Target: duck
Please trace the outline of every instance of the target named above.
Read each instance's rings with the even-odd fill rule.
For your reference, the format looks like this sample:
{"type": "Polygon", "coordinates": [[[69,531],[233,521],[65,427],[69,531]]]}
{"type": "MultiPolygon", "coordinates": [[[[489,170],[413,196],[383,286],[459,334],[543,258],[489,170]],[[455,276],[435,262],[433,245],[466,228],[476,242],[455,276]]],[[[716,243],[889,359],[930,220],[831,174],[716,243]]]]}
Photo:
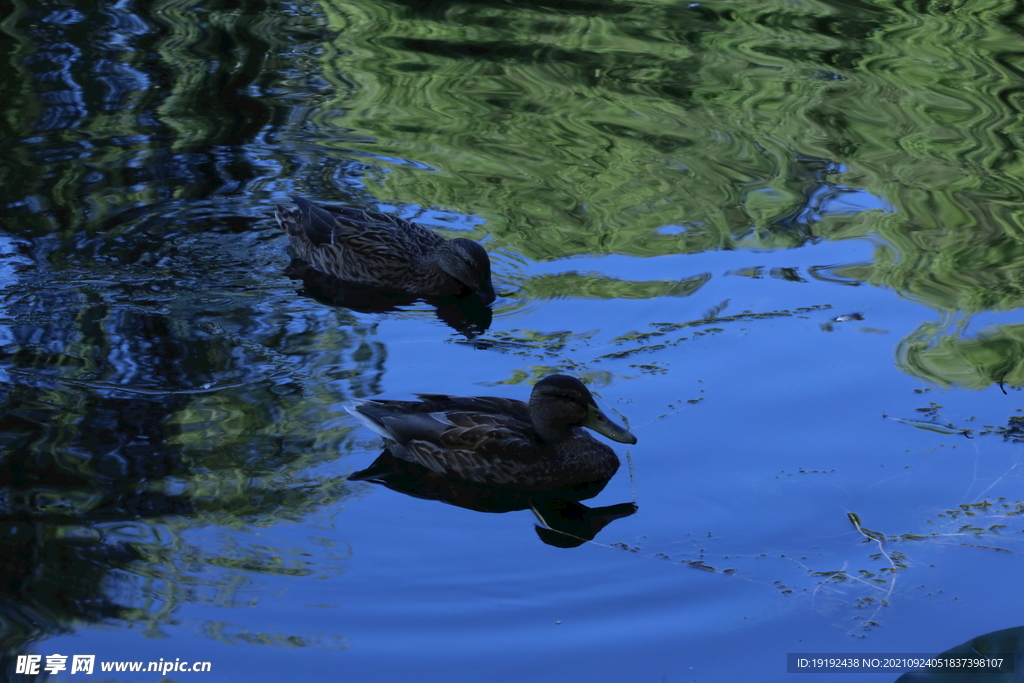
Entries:
{"type": "Polygon", "coordinates": [[[603,413],[582,381],[566,374],[552,374],[535,383],[528,402],[500,397],[464,397],[441,394],[416,394],[418,401],[356,399],[345,405],[348,412],[384,439],[386,453],[453,480],[517,490],[554,493],[575,492],[599,492],[621,465],[613,449],[592,436],[584,427],[619,443],[636,444],[636,436],[603,413]]]}
{"type": "Polygon", "coordinates": [[[294,206],[277,205],[275,215],[279,225],[288,234],[291,245],[297,256],[317,270],[341,280],[422,297],[462,297],[476,294],[485,305],[492,304],[496,297],[492,283],[490,262],[487,252],[480,244],[465,238],[446,239],[421,225],[387,214],[347,207],[322,205],[298,196],[292,196],[294,206]]]}

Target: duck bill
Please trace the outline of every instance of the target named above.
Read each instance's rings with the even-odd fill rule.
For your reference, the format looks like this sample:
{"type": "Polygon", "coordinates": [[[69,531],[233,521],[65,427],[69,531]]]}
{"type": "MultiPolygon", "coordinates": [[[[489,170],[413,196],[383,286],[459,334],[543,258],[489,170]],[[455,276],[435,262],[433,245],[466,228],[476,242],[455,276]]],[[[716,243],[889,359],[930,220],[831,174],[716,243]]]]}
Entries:
{"type": "Polygon", "coordinates": [[[491,283],[488,282],[477,290],[477,295],[484,305],[491,305],[496,299],[496,294],[491,283]]]}
{"type": "Polygon", "coordinates": [[[637,440],[635,436],[624,427],[612,421],[601,411],[596,406],[590,405],[589,410],[588,418],[582,425],[614,441],[629,444],[636,444],[637,440]]]}

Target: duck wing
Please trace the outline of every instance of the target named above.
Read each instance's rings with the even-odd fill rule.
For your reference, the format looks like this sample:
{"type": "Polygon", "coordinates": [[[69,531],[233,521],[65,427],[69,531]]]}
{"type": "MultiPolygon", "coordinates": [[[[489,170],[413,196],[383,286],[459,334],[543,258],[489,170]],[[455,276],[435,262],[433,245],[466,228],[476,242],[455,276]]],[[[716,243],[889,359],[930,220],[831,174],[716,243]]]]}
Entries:
{"type": "Polygon", "coordinates": [[[437,473],[483,483],[503,485],[522,483],[545,457],[544,449],[534,433],[526,404],[520,401],[491,397],[465,398],[434,394],[423,394],[420,402],[362,400],[354,402],[347,409],[392,445],[392,451],[396,456],[423,466],[437,473]]]}
{"type": "Polygon", "coordinates": [[[305,219],[302,224],[306,237],[313,243],[319,245],[342,244],[347,248],[366,254],[377,252],[394,256],[404,254],[420,256],[435,249],[444,239],[432,231],[403,219],[387,214],[348,207],[320,205],[295,195],[292,199],[305,219]]]}

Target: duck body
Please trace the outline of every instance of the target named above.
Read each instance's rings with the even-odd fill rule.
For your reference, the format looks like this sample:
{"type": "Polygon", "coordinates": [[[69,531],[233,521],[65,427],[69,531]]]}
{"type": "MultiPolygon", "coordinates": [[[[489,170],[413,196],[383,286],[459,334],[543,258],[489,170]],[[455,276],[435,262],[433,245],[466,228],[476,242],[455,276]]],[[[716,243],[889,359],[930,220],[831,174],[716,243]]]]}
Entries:
{"type": "Polygon", "coordinates": [[[460,238],[449,240],[422,226],[390,215],[346,207],[321,205],[299,197],[292,197],[295,206],[277,205],[276,220],[288,235],[295,254],[317,270],[340,280],[388,290],[406,292],[419,297],[458,297],[475,294],[487,305],[496,299],[491,281],[489,257],[483,247],[471,240],[460,238]]]}
{"type": "Polygon", "coordinates": [[[585,426],[619,442],[636,443],[635,436],[600,412],[586,386],[574,377],[553,374],[540,381],[534,388],[529,402],[497,397],[461,397],[437,394],[418,394],[419,401],[356,400],[346,408],[385,440],[386,448],[393,456],[450,479],[524,491],[556,493],[598,491],[617,471],[620,461],[613,450],[587,433],[585,426]]]}

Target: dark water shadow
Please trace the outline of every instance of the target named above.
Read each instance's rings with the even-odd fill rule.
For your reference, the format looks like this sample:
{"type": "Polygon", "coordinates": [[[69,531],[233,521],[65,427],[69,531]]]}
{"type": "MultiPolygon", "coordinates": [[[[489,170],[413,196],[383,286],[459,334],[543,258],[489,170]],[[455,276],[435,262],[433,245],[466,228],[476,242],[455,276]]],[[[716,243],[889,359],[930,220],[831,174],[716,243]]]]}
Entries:
{"type": "MultiPolygon", "coordinates": [[[[157,626],[175,619],[178,605],[224,589],[225,580],[212,574],[218,565],[245,566],[251,577],[277,572],[282,553],[259,554],[243,544],[179,547],[182,526],[197,526],[221,520],[225,523],[268,523],[281,516],[299,516],[336,501],[341,490],[327,480],[301,481],[291,460],[298,457],[283,443],[266,444],[269,457],[260,462],[251,439],[236,453],[210,442],[201,460],[175,443],[185,432],[169,418],[188,409],[194,394],[156,391],[145,393],[87,389],[45,377],[43,372],[22,373],[17,366],[56,365],[54,361],[22,352],[0,356],[0,366],[20,383],[0,384],[0,681],[48,680],[47,675],[16,674],[17,656],[28,654],[32,645],[93,623],[143,623],[157,626]],[[197,582],[190,576],[187,594],[172,588],[199,565],[212,572],[197,582]],[[266,484],[231,496],[239,471],[243,481],[260,481],[266,484]],[[150,584],[144,597],[140,591],[140,582],[150,584]]],[[[165,358],[164,377],[172,377],[175,360],[165,358]]],[[[309,570],[307,560],[296,560],[290,569],[309,570]]],[[[222,595],[229,603],[236,598],[232,589],[222,595]]]]}
{"type": "Polygon", "coordinates": [[[359,283],[342,280],[319,271],[302,261],[295,258],[284,272],[286,276],[301,282],[303,287],[298,293],[326,305],[346,308],[359,313],[385,313],[398,311],[419,301],[424,301],[434,308],[439,320],[468,339],[472,339],[487,331],[492,321],[492,311],[475,293],[465,297],[419,297],[403,291],[378,288],[359,283]]]}
{"type": "Polygon", "coordinates": [[[193,508],[187,497],[154,490],[148,483],[184,472],[183,462],[167,449],[151,445],[166,415],[167,403],[143,398],[80,401],[81,412],[61,411],[49,404],[49,391],[14,385],[0,399],[0,482],[0,677],[4,680],[35,680],[31,676],[14,678],[16,655],[25,653],[30,644],[58,634],[73,632],[76,625],[131,618],[136,607],[110,595],[110,579],[148,555],[143,543],[126,542],[110,531],[122,525],[136,525],[158,517],[189,515],[193,508]],[[62,417],[71,421],[71,429],[65,427],[62,417]]]}
{"type": "Polygon", "coordinates": [[[546,491],[530,490],[481,484],[439,474],[420,465],[397,458],[386,448],[370,466],[349,476],[349,481],[366,481],[382,485],[396,492],[422,499],[438,501],[478,512],[500,513],[532,509],[543,526],[534,526],[542,542],[555,547],[572,548],[594,539],[610,522],[633,515],[638,509],[634,502],[593,508],[582,505],[579,501],[594,497],[603,490],[609,479],[591,483],[575,488],[563,488],[546,491]]]}
{"type": "Polygon", "coordinates": [[[943,652],[937,658],[956,658],[968,661],[975,661],[983,659],[1002,659],[1007,672],[1003,673],[980,671],[973,671],[963,667],[951,667],[943,669],[919,670],[905,673],[897,679],[895,683],[960,683],[967,681],[974,683],[1019,683],[1024,680],[1024,625],[1000,630],[984,634],[943,652]]]}

